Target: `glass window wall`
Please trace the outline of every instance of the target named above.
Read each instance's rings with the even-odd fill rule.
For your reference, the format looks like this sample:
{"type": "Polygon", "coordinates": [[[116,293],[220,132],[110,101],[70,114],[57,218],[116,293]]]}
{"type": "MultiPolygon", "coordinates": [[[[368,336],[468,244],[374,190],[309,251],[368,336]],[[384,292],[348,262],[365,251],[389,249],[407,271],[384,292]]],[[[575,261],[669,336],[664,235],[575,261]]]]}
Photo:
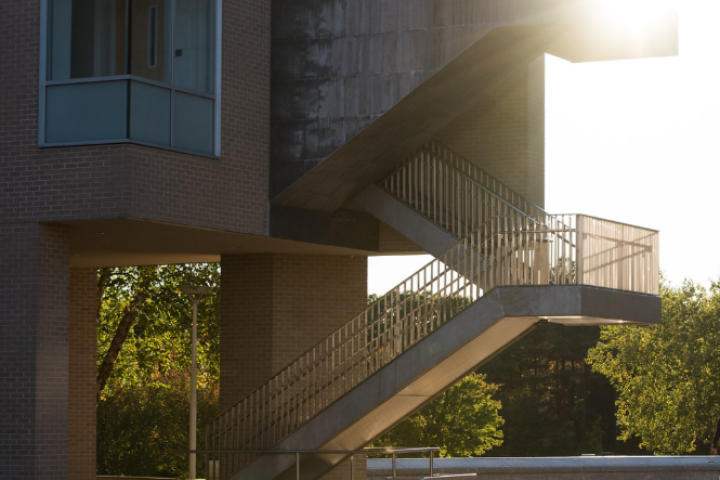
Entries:
{"type": "Polygon", "coordinates": [[[46,21],[45,74],[41,107],[45,126],[40,145],[127,140],[207,154],[219,154],[215,147],[216,89],[217,68],[216,22],[221,0],[46,0],[46,21]],[[124,121],[127,126],[122,133],[117,126],[124,121]],[[124,99],[123,112],[118,112],[118,103],[124,99]],[[112,92],[112,99],[97,92],[112,92]]]}

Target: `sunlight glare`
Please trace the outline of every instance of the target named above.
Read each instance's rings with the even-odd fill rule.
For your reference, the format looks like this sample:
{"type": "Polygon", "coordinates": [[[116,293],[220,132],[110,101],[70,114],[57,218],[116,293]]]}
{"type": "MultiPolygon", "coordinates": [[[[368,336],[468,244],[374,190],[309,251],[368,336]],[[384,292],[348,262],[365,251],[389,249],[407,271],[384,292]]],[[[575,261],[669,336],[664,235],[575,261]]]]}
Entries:
{"type": "Polygon", "coordinates": [[[662,15],[671,4],[670,0],[602,0],[602,8],[605,15],[612,21],[619,23],[627,28],[639,33],[649,24],[662,15]]]}

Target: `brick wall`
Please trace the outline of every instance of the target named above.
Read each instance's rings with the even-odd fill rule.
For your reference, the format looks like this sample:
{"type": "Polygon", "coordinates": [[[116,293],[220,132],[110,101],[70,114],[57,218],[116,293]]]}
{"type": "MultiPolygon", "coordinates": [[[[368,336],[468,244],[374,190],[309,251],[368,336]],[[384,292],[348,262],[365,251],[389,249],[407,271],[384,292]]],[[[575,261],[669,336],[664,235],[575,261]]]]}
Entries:
{"type": "Polygon", "coordinates": [[[0,317],[0,434],[0,471],[3,479],[39,479],[66,480],[68,476],[68,368],[69,256],[68,233],[65,227],[51,226],[34,223],[0,224],[0,302],[4,313],[0,317]]]}
{"type": "Polygon", "coordinates": [[[221,341],[221,408],[225,409],[259,386],[309,348],[365,308],[367,301],[367,258],[315,255],[269,254],[222,256],[221,341]]]}
{"type": "MultiPolygon", "coordinates": [[[[367,304],[367,258],[313,255],[267,254],[222,256],[221,339],[221,410],[226,409],[263,383],[309,348],[364,309],[367,304]]],[[[349,462],[345,463],[326,476],[325,480],[349,478],[349,462]]],[[[364,459],[356,459],[356,478],[364,478],[364,459]]]]}
{"type": "Polygon", "coordinates": [[[489,94],[481,101],[451,123],[434,138],[477,165],[531,201],[542,207],[544,203],[544,119],[545,115],[544,84],[544,55],[532,63],[524,70],[489,94]]]}
{"type": "Polygon", "coordinates": [[[416,253],[424,253],[423,249],[412,242],[404,236],[383,222],[379,222],[379,234],[378,251],[384,253],[390,253],[395,252],[399,254],[411,252],[416,253]]]}
{"type": "Polygon", "coordinates": [[[3,0],[0,6],[0,82],[0,222],[46,221],[129,217],[257,234],[266,234],[269,166],[269,106],[270,0],[236,0],[224,2],[223,59],[222,159],[214,159],[134,145],[112,145],[38,149],[38,107],[40,0],[3,0]]]}
{"type": "Polygon", "coordinates": [[[71,268],[70,273],[69,356],[68,468],[68,480],[96,480],[96,416],[97,340],[97,311],[98,305],[97,272],[95,268],[71,268]]]}

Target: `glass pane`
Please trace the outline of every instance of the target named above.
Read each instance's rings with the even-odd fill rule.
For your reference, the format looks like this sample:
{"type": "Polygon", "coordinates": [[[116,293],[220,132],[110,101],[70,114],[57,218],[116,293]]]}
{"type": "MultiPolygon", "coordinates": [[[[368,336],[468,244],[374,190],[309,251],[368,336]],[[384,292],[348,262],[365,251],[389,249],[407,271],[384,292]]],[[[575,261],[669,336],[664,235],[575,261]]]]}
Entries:
{"type": "Polygon", "coordinates": [[[215,5],[214,0],[176,0],[174,51],[174,84],[185,88],[208,93],[212,93],[214,89],[215,41],[214,15],[215,5]]]}
{"type": "Polygon", "coordinates": [[[125,23],[126,5],[124,0],[49,0],[48,35],[48,80],[63,80],[71,78],[101,77],[125,73],[125,50],[126,46],[125,23]]]}
{"type": "Polygon", "coordinates": [[[171,38],[170,19],[171,12],[169,0],[132,0],[131,9],[131,62],[130,74],[170,84],[171,78],[171,38]]]}
{"type": "Polygon", "coordinates": [[[207,154],[213,154],[213,119],[214,101],[210,99],[176,92],[175,97],[174,122],[174,147],[207,154]]]}
{"type": "Polygon", "coordinates": [[[122,139],[127,138],[127,81],[113,81],[111,82],[101,82],[51,86],[47,88],[46,142],[51,143],[78,142],[122,139]]]}
{"type": "Polygon", "coordinates": [[[171,95],[170,90],[137,82],[131,82],[130,105],[130,139],[170,146],[170,103],[171,95]]]}

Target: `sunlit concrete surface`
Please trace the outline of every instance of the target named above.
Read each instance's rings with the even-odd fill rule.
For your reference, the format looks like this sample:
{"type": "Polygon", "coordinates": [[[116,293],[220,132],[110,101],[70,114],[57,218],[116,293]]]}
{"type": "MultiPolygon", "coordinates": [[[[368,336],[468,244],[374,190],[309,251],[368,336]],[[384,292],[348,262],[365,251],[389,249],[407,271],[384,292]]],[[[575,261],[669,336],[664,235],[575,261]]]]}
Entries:
{"type": "MultiPolygon", "coordinates": [[[[579,457],[480,458],[452,458],[434,459],[435,473],[477,473],[478,478],[493,480],[629,480],[716,480],[720,474],[720,458],[712,456],[583,456],[579,457]]],[[[397,459],[397,476],[428,476],[428,459],[397,459]]],[[[369,459],[367,467],[367,480],[384,480],[392,475],[391,459],[369,459]]]]}

